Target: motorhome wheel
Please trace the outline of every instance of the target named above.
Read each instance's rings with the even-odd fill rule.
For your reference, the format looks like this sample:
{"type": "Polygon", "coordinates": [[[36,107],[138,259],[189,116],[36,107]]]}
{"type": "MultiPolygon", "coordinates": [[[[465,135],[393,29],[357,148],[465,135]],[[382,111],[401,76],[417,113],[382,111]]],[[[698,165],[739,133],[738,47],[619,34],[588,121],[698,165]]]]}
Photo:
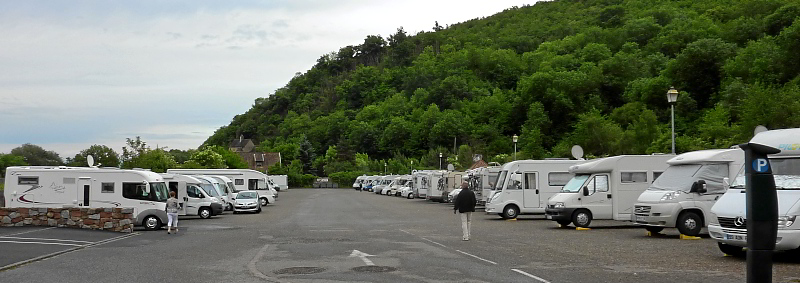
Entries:
{"type": "Polygon", "coordinates": [[[232,204],[230,203],[228,203],[228,207],[229,208],[225,209],[231,211],[234,210],[234,208],[232,204]]]}
{"type": "Polygon", "coordinates": [[[409,193],[407,198],[409,199],[413,199],[414,197],[413,193],[409,193]]]}
{"type": "Polygon", "coordinates": [[[514,219],[518,216],[519,210],[516,205],[508,205],[504,208],[503,213],[501,216],[505,219],[514,219]]]}
{"type": "Polygon", "coordinates": [[[157,217],[151,215],[146,217],[143,222],[144,226],[146,230],[155,230],[160,229],[162,225],[160,219],[157,217]]]}
{"type": "Polygon", "coordinates": [[[589,226],[592,220],[592,216],[590,212],[586,210],[577,210],[573,215],[572,221],[575,226],[578,227],[585,228],[589,226]]]}
{"type": "Polygon", "coordinates": [[[742,247],[735,246],[722,243],[718,242],[718,246],[721,252],[725,253],[724,254],[736,257],[745,257],[746,253],[742,247]]]}
{"type": "Polygon", "coordinates": [[[649,232],[654,233],[652,234],[660,233],[665,228],[661,227],[647,226],[644,228],[649,232]]]}
{"type": "Polygon", "coordinates": [[[201,208],[198,214],[202,219],[207,219],[211,217],[211,211],[209,208],[205,207],[204,207],[202,208],[201,208]]]}
{"type": "Polygon", "coordinates": [[[694,212],[689,211],[681,214],[678,219],[677,226],[678,229],[682,234],[690,236],[698,236],[703,226],[703,222],[699,215],[694,212]]]}
{"type": "Polygon", "coordinates": [[[260,205],[262,206],[264,206],[268,205],[269,202],[268,202],[267,198],[261,198],[260,201],[260,205]]]}

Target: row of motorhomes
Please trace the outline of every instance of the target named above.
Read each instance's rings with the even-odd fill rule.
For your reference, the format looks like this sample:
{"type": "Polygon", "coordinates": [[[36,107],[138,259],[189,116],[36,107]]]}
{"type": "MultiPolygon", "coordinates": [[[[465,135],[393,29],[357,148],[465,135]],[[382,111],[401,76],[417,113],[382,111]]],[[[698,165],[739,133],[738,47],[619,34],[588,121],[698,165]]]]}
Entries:
{"type": "Polygon", "coordinates": [[[275,202],[278,196],[277,185],[270,186],[270,178],[265,174],[254,170],[242,169],[170,169],[165,173],[161,174],[142,169],[129,170],[113,168],[50,166],[25,166],[23,167],[8,167],[6,171],[4,195],[7,207],[90,208],[105,208],[110,207],[133,208],[135,219],[135,225],[151,230],[159,229],[167,220],[165,205],[170,191],[174,191],[180,204],[179,215],[199,216],[204,219],[221,214],[225,211],[242,212],[261,212],[261,207],[275,202]]]}
{"type": "MultiPolygon", "coordinates": [[[[744,151],[735,146],[729,149],[702,150],[680,154],[626,155],[584,160],[577,156],[573,159],[517,160],[500,166],[487,166],[463,172],[436,170],[417,170],[410,175],[372,176],[360,176],[353,185],[354,188],[383,194],[448,202],[457,196],[461,182],[466,181],[487,214],[495,214],[511,220],[522,214],[541,214],[564,227],[571,224],[577,227],[589,227],[593,220],[607,220],[628,221],[640,226],[652,233],[658,233],[667,228],[677,228],[682,235],[697,236],[705,230],[716,240],[721,251],[730,255],[743,255],[747,242],[747,231],[744,151]]],[[[777,148],[781,152],[768,156],[777,189],[779,208],[777,250],[800,250],[800,225],[794,225],[800,215],[800,128],[766,131],[757,133],[750,142],[777,148]]]]}

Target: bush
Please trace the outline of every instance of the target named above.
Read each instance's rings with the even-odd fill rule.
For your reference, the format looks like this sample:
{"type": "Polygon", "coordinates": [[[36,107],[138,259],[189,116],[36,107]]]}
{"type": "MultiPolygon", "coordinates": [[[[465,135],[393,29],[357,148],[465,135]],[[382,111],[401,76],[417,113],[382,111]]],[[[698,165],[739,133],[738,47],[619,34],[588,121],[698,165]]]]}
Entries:
{"type": "Polygon", "coordinates": [[[309,174],[300,174],[291,172],[287,176],[288,186],[293,187],[304,187],[306,188],[311,187],[316,179],[316,176],[309,174]]]}
{"type": "Polygon", "coordinates": [[[339,187],[348,187],[355,182],[355,179],[359,176],[366,174],[366,172],[362,171],[343,171],[345,172],[340,172],[329,174],[329,180],[339,185],[339,187]]]}

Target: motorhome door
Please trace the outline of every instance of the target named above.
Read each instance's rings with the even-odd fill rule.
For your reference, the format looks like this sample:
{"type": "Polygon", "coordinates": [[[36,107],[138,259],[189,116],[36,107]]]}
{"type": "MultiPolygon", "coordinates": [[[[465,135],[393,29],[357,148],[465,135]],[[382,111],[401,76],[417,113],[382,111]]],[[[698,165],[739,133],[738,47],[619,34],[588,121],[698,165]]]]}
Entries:
{"type": "Polygon", "coordinates": [[[78,201],[77,206],[89,207],[90,203],[91,185],[91,177],[80,177],[77,182],[78,190],[77,189],[78,194],[77,199],[78,201]]]}
{"type": "Polygon", "coordinates": [[[185,182],[178,182],[172,181],[168,183],[168,187],[170,192],[176,192],[176,197],[179,202],[179,215],[186,215],[186,205],[188,200],[187,195],[186,189],[187,185],[185,182]]]}
{"type": "Polygon", "coordinates": [[[524,172],[523,197],[524,201],[523,202],[525,208],[537,208],[541,207],[540,200],[540,191],[538,185],[538,172],[524,172]]]}
{"type": "Polygon", "coordinates": [[[198,215],[201,199],[204,195],[201,191],[202,189],[196,185],[191,184],[186,186],[185,211],[185,215],[198,215]]]}
{"type": "Polygon", "coordinates": [[[593,215],[593,218],[598,219],[611,219],[612,215],[612,196],[609,184],[609,174],[598,174],[593,176],[586,184],[585,187],[588,191],[589,196],[583,196],[581,199],[582,206],[590,210],[593,215]]]}

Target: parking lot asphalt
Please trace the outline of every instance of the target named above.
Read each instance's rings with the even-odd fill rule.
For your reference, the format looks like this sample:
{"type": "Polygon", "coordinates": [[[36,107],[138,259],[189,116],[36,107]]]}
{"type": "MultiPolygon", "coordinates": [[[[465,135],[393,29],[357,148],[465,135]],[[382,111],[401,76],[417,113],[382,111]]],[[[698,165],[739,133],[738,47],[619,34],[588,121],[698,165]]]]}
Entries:
{"type": "MultiPolygon", "coordinates": [[[[451,206],[417,199],[411,200],[345,189],[295,189],[281,194],[280,200],[264,209],[261,214],[226,214],[206,220],[195,217],[181,217],[179,233],[170,236],[164,231],[140,231],[126,238],[90,246],[0,272],[0,282],[116,282],[120,281],[203,282],[219,281],[238,282],[744,282],[746,261],[740,258],[724,257],[712,239],[679,240],[677,231],[668,229],[660,237],[648,237],[643,229],[624,222],[594,221],[591,230],[579,231],[572,228],[561,228],[540,216],[527,216],[511,221],[479,212],[474,215],[471,241],[461,241],[459,216],[453,214],[451,206]]],[[[105,232],[62,229],[50,229],[17,236],[95,242],[107,237],[105,232]],[[89,233],[81,238],[66,238],[73,234],[89,233]]],[[[787,253],[775,257],[774,282],[800,282],[800,262],[787,253]]],[[[23,244],[0,246],[0,261],[14,261],[33,248],[23,244]]],[[[0,229],[0,236],[42,228],[0,229]]],[[[37,255],[46,253],[47,245],[33,245],[37,255]]]]}

